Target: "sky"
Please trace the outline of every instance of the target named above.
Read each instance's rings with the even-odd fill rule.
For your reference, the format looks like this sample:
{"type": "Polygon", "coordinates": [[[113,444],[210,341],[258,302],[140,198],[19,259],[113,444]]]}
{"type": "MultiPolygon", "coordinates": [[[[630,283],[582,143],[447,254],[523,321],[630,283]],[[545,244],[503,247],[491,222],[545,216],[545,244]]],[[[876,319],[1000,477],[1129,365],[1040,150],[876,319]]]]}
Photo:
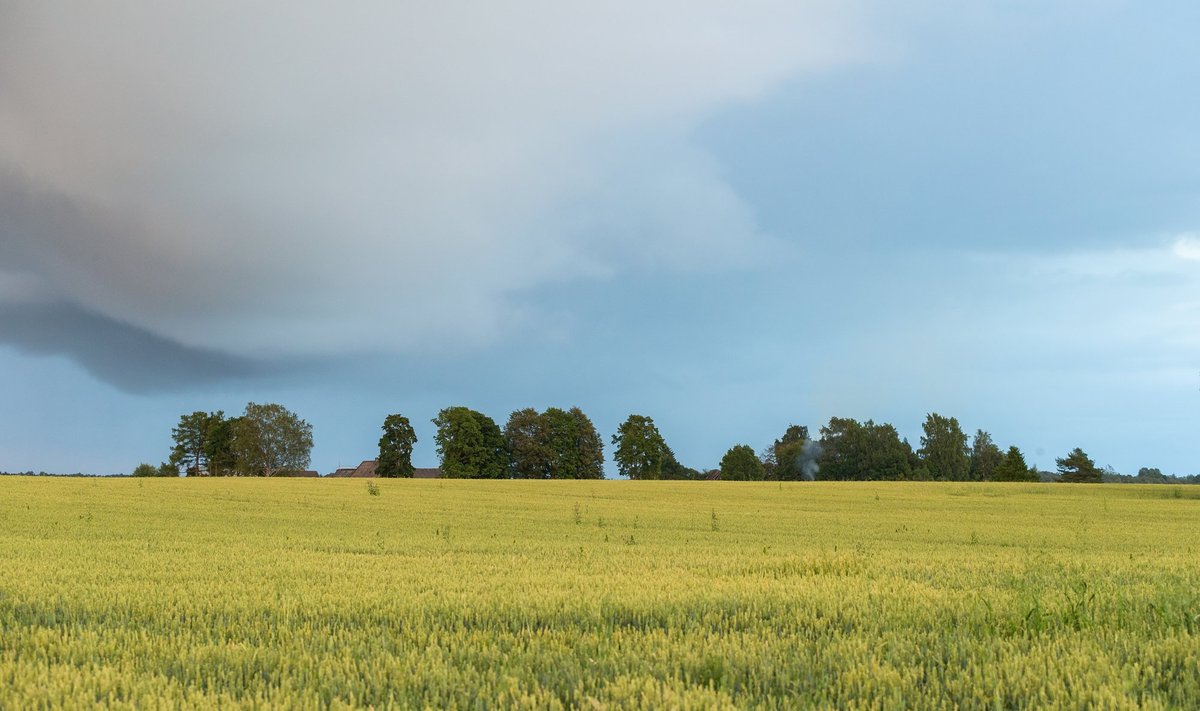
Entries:
{"type": "Polygon", "coordinates": [[[1075,446],[1124,474],[1149,466],[1180,475],[1200,473],[1200,80],[1200,4],[1156,1],[795,1],[608,3],[241,2],[72,4],[0,1],[0,471],[119,473],[166,459],[179,415],[197,410],[239,413],[247,402],[280,402],[314,426],[313,467],[323,473],[375,456],[383,417],[404,413],[417,428],[416,466],[436,466],[432,419],[443,406],[469,405],[502,423],[520,407],[581,406],[607,440],[629,413],[651,416],[684,465],[712,469],[732,444],[764,448],[794,422],[815,431],[833,416],[891,422],[916,448],[927,412],[953,416],[1045,469],[1075,446]]]}

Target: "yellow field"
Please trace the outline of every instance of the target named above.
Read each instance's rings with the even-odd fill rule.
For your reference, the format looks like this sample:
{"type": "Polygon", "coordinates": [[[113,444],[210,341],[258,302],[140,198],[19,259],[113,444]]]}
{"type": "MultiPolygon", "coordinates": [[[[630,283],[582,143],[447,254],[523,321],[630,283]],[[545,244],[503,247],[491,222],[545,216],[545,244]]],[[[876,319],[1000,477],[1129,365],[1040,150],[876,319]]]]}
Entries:
{"type": "Polygon", "coordinates": [[[1200,488],[1004,484],[434,481],[382,480],[373,496],[363,480],[68,480],[0,478],[0,709],[67,707],[494,708],[498,707],[1183,708],[1200,708],[1200,488]]]}

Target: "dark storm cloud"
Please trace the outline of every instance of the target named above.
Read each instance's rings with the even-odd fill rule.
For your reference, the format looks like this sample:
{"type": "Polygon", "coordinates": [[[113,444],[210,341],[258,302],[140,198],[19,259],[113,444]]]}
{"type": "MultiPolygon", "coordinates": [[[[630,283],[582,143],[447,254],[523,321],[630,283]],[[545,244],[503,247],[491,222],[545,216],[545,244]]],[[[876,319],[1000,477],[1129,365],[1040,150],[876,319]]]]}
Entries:
{"type": "Polygon", "coordinates": [[[128,392],[146,392],[172,390],[226,380],[254,377],[278,372],[278,367],[209,349],[190,347],[130,325],[68,304],[22,303],[0,304],[0,343],[30,354],[62,356],[72,359],[96,377],[128,392]]]}

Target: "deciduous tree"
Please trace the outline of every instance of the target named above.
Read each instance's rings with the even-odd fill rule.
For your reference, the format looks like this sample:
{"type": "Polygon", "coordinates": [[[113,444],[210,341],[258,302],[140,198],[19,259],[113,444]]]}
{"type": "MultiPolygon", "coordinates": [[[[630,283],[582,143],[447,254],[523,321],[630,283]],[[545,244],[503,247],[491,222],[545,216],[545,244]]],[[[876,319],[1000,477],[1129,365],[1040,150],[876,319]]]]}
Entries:
{"type": "Polygon", "coordinates": [[[232,447],[239,472],[246,475],[259,476],[270,476],[283,471],[302,471],[308,469],[313,442],[311,425],[281,405],[248,403],[244,413],[233,426],[232,447]]]}
{"type": "Polygon", "coordinates": [[[731,447],[725,454],[720,463],[720,475],[722,480],[738,481],[765,480],[765,468],[751,446],[742,444],[731,447]]]}
{"type": "Polygon", "coordinates": [[[141,463],[132,471],[131,476],[136,477],[155,477],[160,476],[160,471],[158,467],[148,463],[141,463]]]}
{"type": "Polygon", "coordinates": [[[443,409],[433,421],[437,428],[435,440],[441,461],[442,476],[452,478],[504,478],[511,473],[507,443],[501,430],[490,417],[466,407],[457,406],[443,409]]]}
{"type": "Polygon", "coordinates": [[[631,414],[612,437],[612,443],[615,447],[613,457],[620,474],[631,479],[664,479],[664,465],[674,461],[674,455],[659,432],[651,417],[631,414]]]}
{"type": "Polygon", "coordinates": [[[578,407],[572,407],[568,412],[575,424],[573,429],[574,441],[572,469],[578,479],[600,479],[604,477],[604,468],[603,439],[589,417],[578,407]]]}
{"type": "Polygon", "coordinates": [[[962,430],[956,418],[942,416],[936,413],[930,413],[925,420],[919,453],[922,463],[929,472],[933,480],[960,481],[968,479],[970,462],[968,455],[967,436],[962,430]]]}
{"type": "Polygon", "coordinates": [[[682,464],[672,455],[663,462],[660,478],[664,480],[700,480],[704,479],[704,473],[694,468],[688,467],[682,464]]]}
{"type": "Polygon", "coordinates": [[[504,429],[504,434],[507,441],[511,458],[513,474],[518,478],[544,479],[552,477],[552,468],[555,457],[550,440],[549,423],[545,417],[532,408],[525,408],[511,413],[504,429]]]}
{"type": "Polygon", "coordinates": [[[551,457],[549,472],[550,478],[591,479],[603,477],[603,442],[591,421],[577,406],[568,411],[557,408],[549,408],[541,415],[551,457]]]}
{"type": "Polygon", "coordinates": [[[799,480],[810,477],[810,471],[815,469],[810,455],[812,448],[804,446],[810,440],[807,426],[791,424],[781,438],[775,440],[769,448],[763,460],[766,478],[774,480],[799,480]]]}
{"type": "Polygon", "coordinates": [[[417,441],[417,437],[409,419],[399,414],[391,414],[386,417],[382,426],[383,433],[379,441],[379,453],[376,471],[380,477],[412,477],[414,469],[412,464],[411,457],[414,445],[417,441]]]}
{"type": "Polygon", "coordinates": [[[895,428],[888,423],[876,424],[871,420],[861,423],[853,419],[833,417],[827,426],[821,428],[819,467],[817,478],[824,480],[901,480],[910,478],[911,471],[909,461],[912,449],[901,440],[895,428]]]}
{"type": "Polygon", "coordinates": [[[1168,481],[1166,476],[1157,468],[1141,467],[1136,476],[1136,480],[1141,483],[1165,483],[1168,481]]]}
{"type": "Polygon", "coordinates": [[[1003,458],[1003,454],[997,445],[992,440],[990,434],[982,430],[977,430],[972,443],[969,471],[971,480],[978,481],[992,481],[995,477],[995,470],[1003,458]]]}

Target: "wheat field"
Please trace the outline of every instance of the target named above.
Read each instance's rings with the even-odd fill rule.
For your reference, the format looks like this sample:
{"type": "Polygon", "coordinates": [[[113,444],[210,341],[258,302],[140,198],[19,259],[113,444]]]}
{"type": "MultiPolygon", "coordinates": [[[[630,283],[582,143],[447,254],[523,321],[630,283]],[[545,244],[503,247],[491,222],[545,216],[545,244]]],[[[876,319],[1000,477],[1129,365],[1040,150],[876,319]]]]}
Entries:
{"type": "Polygon", "coordinates": [[[0,479],[0,709],[78,708],[848,708],[1200,708],[1200,491],[1185,487],[986,484],[555,481],[54,479],[0,479]]]}

